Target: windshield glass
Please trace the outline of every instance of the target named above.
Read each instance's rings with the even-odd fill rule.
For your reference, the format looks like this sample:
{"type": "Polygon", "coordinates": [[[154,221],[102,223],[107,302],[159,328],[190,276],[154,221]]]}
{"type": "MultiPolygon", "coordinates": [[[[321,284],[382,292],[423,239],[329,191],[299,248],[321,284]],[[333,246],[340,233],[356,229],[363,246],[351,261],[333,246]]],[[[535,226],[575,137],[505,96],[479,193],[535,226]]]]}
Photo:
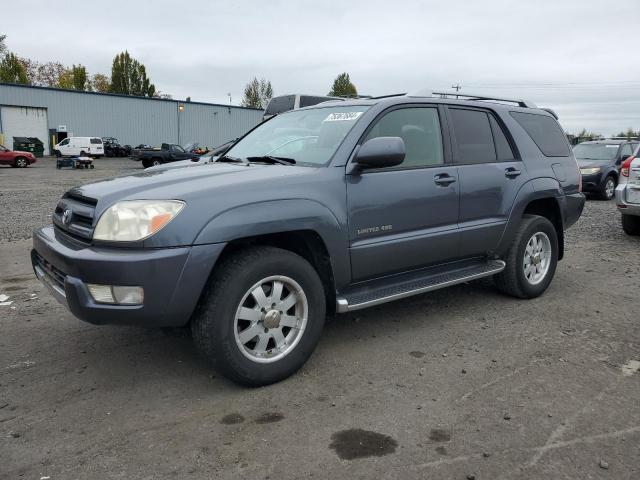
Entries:
{"type": "Polygon", "coordinates": [[[296,164],[318,166],[327,164],[342,141],[362,114],[370,107],[364,104],[355,106],[334,106],[293,111],[279,115],[258,127],[237,143],[227,152],[227,156],[241,158],[270,156],[283,157],[295,160],[296,164]]]}
{"type": "Polygon", "coordinates": [[[573,151],[576,158],[580,159],[584,159],[605,161],[614,159],[617,153],[619,146],[618,144],[579,144],[574,147],[573,151]]]}

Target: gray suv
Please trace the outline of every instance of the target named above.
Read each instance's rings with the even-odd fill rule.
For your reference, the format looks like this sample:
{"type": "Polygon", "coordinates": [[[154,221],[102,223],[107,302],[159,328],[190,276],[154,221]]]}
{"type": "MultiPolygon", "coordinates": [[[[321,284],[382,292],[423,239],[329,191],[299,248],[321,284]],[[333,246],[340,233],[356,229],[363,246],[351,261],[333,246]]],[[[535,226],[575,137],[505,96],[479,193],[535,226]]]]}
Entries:
{"type": "Polygon", "coordinates": [[[266,385],[291,375],[308,359],[317,344],[327,314],[348,312],[484,277],[493,277],[498,290],[519,298],[534,298],[545,292],[564,253],[564,230],[579,219],[584,205],[577,163],[554,114],[526,102],[467,96],[464,100],[438,96],[401,96],[332,102],[280,114],[252,129],[215,162],[144,172],[74,188],[63,196],[53,214],[53,224],[34,231],[32,261],[36,275],[75,316],[90,323],[167,327],[190,326],[197,350],[226,376],[245,385],[266,385]]]}

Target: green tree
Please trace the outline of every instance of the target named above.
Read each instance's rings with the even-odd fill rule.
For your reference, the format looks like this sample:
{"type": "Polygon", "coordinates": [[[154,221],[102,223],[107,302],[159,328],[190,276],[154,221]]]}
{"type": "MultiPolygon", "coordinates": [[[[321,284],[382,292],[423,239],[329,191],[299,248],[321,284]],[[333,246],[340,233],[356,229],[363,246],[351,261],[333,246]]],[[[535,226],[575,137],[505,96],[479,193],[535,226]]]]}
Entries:
{"type": "Polygon", "coordinates": [[[58,78],[58,82],[56,87],[64,89],[68,89],[70,90],[74,88],[74,82],[73,73],[72,69],[65,68],[58,78]]]}
{"type": "Polygon", "coordinates": [[[245,87],[242,102],[241,101],[242,106],[263,109],[266,107],[273,95],[272,83],[264,78],[259,80],[255,76],[245,87]]]}
{"type": "Polygon", "coordinates": [[[154,97],[155,93],[155,87],[147,76],[145,66],[131,57],[127,50],[117,55],[114,58],[112,65],[111,86],[111,92],[130,95],[154,97]]]}
{"type": "Polygon", "coordinates": [[[106,75],[99,73],[92,75],[90,83],[90,89],[94,91],[99,92],[105,93],[111,91],[111,84],[109,79],[106,75]]]}
{"type": "Polygon", "coordinates": [[[5,35],[7,34],[0,34],[0,55],[4,55],[4,52],[5,54],[7,48],[5,42],[7,36],[5,35]]]}
{"type": "Polygon", "coordinates": [[[348,73],[345,72],[338,75],[335,79],[331,90],[327,95],[331,96],[354,97],[357,96],[357,90],[355,86],[351,81],[348,73]]]}
{"type": "Polygon", "coordinates": [[[22,84],[28,84],[29,82],[26,68],[18,56],[12,53],[6,53],[0,63],[0,82],[22,84]]]}
{"type": "Polygon", "coordinates": [[[86,67],[80,65],[76,66],[74,63],[71,70],[72,74],[72,78],[73,88],[80,91],[85,91],[88,87],[86,67]]]}

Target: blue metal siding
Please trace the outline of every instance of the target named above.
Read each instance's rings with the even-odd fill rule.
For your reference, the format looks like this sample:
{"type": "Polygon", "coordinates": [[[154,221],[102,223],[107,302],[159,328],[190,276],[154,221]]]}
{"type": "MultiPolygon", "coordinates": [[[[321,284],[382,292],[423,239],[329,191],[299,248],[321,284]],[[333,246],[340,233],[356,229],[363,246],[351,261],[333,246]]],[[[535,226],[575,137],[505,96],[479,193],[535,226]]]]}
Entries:
{"type": "Polygon", "coordinates": [[[241,135],[261,121],[263,112],[259,110],[210,104],[184,102],[98,94],[0,84],[0,105],[39,107],[47,109],[49,130],[61,125],[67,125],[67,131],[76,136],[112,136],[118,138],[121,143],[135,146],[141,143],[159,145],[164,142],[185,144],[191,142],[198,142],[204,145],[216,146],[241,135]],[[184,109],[180,112],[179,105],[184,105],[184,109]]]}

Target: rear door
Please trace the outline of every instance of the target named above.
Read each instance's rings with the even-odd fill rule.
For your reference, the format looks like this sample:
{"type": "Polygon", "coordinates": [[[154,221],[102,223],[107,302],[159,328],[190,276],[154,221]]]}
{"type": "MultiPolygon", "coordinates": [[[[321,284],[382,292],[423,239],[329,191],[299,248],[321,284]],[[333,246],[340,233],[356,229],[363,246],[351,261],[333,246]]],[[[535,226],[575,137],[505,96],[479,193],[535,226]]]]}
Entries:
{"type": "Polygon", "coordinates": [[[458,181],[457,168],[448,163],[449,155],[448,142],[444,142],[442,116],[444,111],[433,105],[396,107],[384,113],[373,122],[361,143],[372,138],[389,136],[402,138],[405,144],[406,154],[404,162],[398,166],[364,171],[347,175],[347,193],[352,277],[354,282],[444,262],[458,257],[458,181]]]}
{"type": "Polygon", "coordinates": [[[517,156],[512,141],[496,115],[489,110],[472,108],[451,107],[447,108],[452,140],[453,160],[458,169],[460,196],[459,226],[460,230],[460,253],[462,257],[484,256],[491,253],[497,246],[504,230],[516,195],[527,177],[524,164],[517,156]]]}

